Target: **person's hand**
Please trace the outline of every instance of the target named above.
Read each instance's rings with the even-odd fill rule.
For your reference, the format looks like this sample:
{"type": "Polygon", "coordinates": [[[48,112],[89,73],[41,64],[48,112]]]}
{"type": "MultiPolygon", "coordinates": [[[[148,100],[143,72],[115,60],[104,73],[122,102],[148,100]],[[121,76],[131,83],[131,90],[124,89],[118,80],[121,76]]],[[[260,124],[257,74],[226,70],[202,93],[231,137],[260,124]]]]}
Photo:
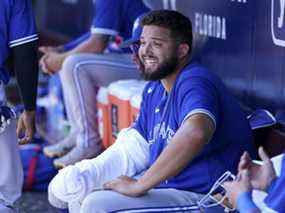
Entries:
{"type": "Polygon", "coordinates": [[[54,74],[60,70],[63,62],[65,58],[63,51],[63,46],[58,46],[54,47],[50,46],[42,46],[38,48],[40,52],[44,53],[44,54],[40,60],[39,63],[44,73],[50,74],[54,74]]]}
{"type": "Polygon", "coordinates": [[[276,174],[272,162],[261,146],[258,151],[259,151],[259,155],[261,159],[263,164],[259,165],[253,162],[248,153],[245,152],[242,156],[239,164],[238,169],[239,172],[245,169],[248,169],[250,174],[250,180],[252,185],[254,189],[265,191],[274,179],[276,178],[276,174]]]}
{"type": "Polygon", "coordinates": [[[244,192],[248,192],[252,190],[252,187],[250,181],[250,177],[249,170],[242,170],[238,175],[236,180],[229,182],[225,182],[223,185],[226,191],[226,196],[229,200],[235,209],[237,204],[237,199],[240,194],[244,192]]]}
{"type": "Polygon", "coordinates": [[[42,56],[39,62],[39,64],[43,72],[50,75],[53,74],[52,70],[50,69],[49,68],[46,63],[46,59],[48,58],[48,54],[46,54],[42,56]]]}
{"type": "Polygon", "coordinates": [[[143,195],[146,193],[139,184],[137,180],[134,179],[127,176],[121,176],[116,179],[108,182],[103,185],[104,189],[111,190],[115,191],[121,194],[132,197],[138,197],[143,195]]]}
{"type": "Polygon", "coordinates": [[[32,140],[35,130],[35,111],[24,111],[20,116],[18,120],[17,127],[17,134],[19,142],[19,144],[25,144],[32,140]]]}
{"type": "Polygon", "coordinates": [[[63,61],[64,61],[65,57],[66,56],[62,53],[50,52],[51,53],[46,53],[41,61],[42,65],[43,63],[45,67],[49,74],[54,74],[58,72],[61,69],[63,61]]]}

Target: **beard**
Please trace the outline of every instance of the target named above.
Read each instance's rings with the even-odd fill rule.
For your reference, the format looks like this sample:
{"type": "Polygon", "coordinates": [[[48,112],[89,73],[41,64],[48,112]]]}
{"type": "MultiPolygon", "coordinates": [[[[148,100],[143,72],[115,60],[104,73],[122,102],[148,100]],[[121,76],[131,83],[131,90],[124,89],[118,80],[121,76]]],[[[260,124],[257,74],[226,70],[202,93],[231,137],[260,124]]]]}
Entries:
{"type": "Polygon", "coordinates": [[[147,81],[154,81],[163,79],[175,72],[178,65],[178,58],[175,53],[171,57],[164,61],[153,71],[148,71],[145,67],[144,63],[139,58],[140,64],[140,73],[143,79],[147,81]]]}

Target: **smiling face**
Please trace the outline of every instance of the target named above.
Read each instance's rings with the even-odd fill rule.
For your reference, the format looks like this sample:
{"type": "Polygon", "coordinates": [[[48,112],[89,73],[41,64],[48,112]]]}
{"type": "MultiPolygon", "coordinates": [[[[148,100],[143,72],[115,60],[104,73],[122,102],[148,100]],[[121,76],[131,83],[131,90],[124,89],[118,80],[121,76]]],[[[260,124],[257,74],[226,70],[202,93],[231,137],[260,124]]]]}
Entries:
{"type": "Polygon", "coordinates": [[[160,80],[170,75],[175,72],[179,62],[178,57],[178,42],[171,37],[171,31],[165,28],[153,25],[147,25],[143,27],[143,31],[141,35],[139,53],[139,58],[142,64],[141,69],[142,75],[145,80],[160,80]]]}

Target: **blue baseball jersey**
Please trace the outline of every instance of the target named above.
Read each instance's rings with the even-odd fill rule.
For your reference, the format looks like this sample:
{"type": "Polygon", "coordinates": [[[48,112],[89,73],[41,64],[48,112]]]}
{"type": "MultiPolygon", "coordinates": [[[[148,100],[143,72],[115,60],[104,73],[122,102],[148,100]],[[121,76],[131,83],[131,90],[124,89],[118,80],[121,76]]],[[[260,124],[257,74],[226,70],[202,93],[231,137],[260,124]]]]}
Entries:
{"type": "Polygon", "coordinates": [[[120,35],[124,40],[131,37],[133,23],[138,16],[149,11],[149,7],[148,9],[141,0],[95,0],[95,14],[92,25],[91,30],[92,33],[104,34],[109,35],[115,36],[120,35]]]}
{"type": "Polygon", "coordinates": [[[160,81],[150,82],[144,90],[140,113],[137,120],[133,126],[150,144],[150,152],[149,167],[153,164],[167,145],[171,142],[172,137],[187,118],[196,113],[203,113],[210,117],[215,125],[215,132],[210,142],[204,148],[200,154],[192,160],[184,170],[178,175],[160,184],[159,187],[168,187],[191,191],[199,193],[207,193],[215,181],[227,170],[236,173],[237,166],[242,153],[246,150],[255,157],[256,154],[252,140],[252,133],[248,122],[245,115],[232,95],[227,90],[219,78],[205,68],[196,63],[193,63],[186,66],[180,73],[170,93],[167,93],[160,81]]]}
{"type": "Polygon", "coordinates": [[[282,164],[280,176],[275,180],[271,186],[269,192],[268,190],[268,195],[265,200],[265,203],[272,209],[273,209],[278,212],[284,212],[285,210],[285,168],[285,154],[282,159],[282,164]]]}
{"type": "Polygon", "coordinates": [[[0,3],[0,81],[7,83],[9,80],[9,75],[7,71],[4,66],[5,62],[9,56],[11,48],[39,39],[38,38],[35,25],[34,17],[32,9],[31,0],[1,0],[0,3]]]}

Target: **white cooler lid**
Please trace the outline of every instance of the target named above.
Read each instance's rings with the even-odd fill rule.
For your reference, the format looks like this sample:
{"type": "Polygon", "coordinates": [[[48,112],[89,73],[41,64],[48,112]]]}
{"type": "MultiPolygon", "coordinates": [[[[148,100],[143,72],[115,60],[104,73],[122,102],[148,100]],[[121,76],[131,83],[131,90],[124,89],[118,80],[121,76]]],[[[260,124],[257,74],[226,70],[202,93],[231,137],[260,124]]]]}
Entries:
{"type": "Polygon", "coordinates": [[[108,104],[109,100],[108,102],[108,88],[106,87],[100,87],[98,91],[96,99],[97,99],[97,101],[103,104],[108,104]]]}
{"type": "Polygon", "coordinates": [[[121,80],[111,83],[108,88],[109,94],[113,95],[113,96],[117,97],[122,100],[130,100],[131,96],[136,93],[139,83],[139,81],[137,80],[131,79],[129,80],[121,80]]]}
{"type": "Polygon", "coordinates": [[[140,94],[136,94],[131,97],[130,103],[132,107],[139,109],[140,107],[140,106],[142,99],[142,93],[140,94]]]}
{"type": "Polygon", "coordinates": [[[142,99],[142,94],[145,87],[147,83],[146,81],[140,81],[135,93],[131,98],[130,102],[131,106],[136,108],[139,109],[140,107],[140,106],[142,99]]]}

